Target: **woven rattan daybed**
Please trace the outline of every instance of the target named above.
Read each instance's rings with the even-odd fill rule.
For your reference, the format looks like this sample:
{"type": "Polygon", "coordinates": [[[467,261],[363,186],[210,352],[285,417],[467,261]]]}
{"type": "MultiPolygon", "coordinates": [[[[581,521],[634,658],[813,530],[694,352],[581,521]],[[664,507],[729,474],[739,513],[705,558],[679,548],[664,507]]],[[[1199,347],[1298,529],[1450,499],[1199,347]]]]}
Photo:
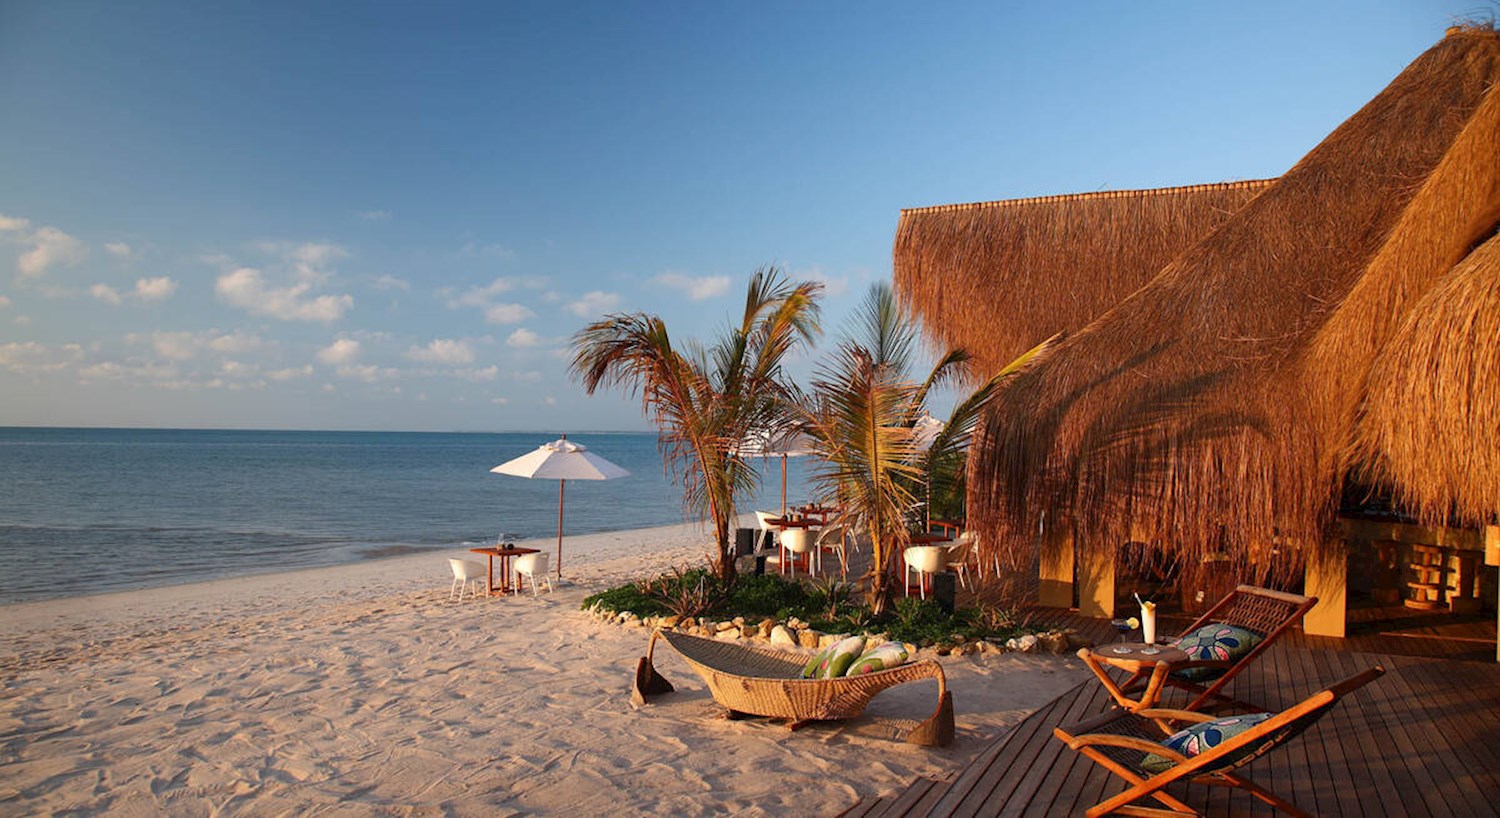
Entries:
{"type": "Polygon", "coordinates": [[[953,701],[940,664],[925,660],[867,674],[823,680],[804,679],[800,676],[808,656],[786,651],[751,647],[674,632],[655,631],[636,671],[632,699],[638,704],[645,704],[649,696],[672,691],[674,687],[656,672],[652,661],[656,642],[661,638],[677,650],[707,684],[713,698],[735,717],[745,714],[782,719],[794,730],[813,720],[837,720],[858,717],[876,694],[895,685],[928,678],[937,679],[939,704],[933,714],[906,734],[906,742],[928,746],[948,746],[954,737],[953,701]]]}

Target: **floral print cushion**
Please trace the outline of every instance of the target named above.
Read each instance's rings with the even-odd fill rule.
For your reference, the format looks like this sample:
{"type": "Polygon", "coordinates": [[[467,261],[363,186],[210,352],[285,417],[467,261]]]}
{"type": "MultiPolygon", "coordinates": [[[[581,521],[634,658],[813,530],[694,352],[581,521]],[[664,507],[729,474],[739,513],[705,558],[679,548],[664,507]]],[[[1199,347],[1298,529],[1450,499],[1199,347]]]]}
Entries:
{"type": "MultiPolygon", "coordinates": [[[[1210,623],[1181,638],[1174,646],[1188,654],[1190,660],[1197,661],[1213,660],[1234,662],[1254,649],[1262,640],[1261,636],[1247,629],[1223,623],[1210,623]]],[[[1195,681],[1222,676],[1223,670],[1216,668],[1200,667],[1180,670],[1173,673],[1178,677],[1195,681]]]]}
{"type": "MultiPolygon", "coordinates": [[[[1272,717],[1272,713],[1263,712],[1236,716],[1232,716],[1192,725],[1174,734],[1163,741],[1163,746],[1189,758],[1195,757],[1260,724],[1272,717]]],[[[1141,769],[1151,773],[1160,773],[1172,768],[1176,762],[1164,756],[1153,753],[1147,755],[1140,763],[1141,769]]]]}

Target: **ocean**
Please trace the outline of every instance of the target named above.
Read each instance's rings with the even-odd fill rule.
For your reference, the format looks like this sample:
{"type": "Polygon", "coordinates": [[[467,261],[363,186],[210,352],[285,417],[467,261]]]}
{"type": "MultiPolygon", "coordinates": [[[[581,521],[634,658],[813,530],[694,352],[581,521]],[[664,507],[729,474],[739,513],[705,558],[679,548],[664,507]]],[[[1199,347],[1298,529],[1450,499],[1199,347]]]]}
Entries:
{"type": "MultiPolygon", "coordinates": [[[[442,433],[0,428],[0,604],[191,582],[490,544],[502,535],[524,539],[556,535],[558,483],[490,474],[489,469],[557,437],[546,433],[442,433]]],[[[567,437],[632,472],[628,478],[567,483],[564,536],[685,522],[681,491],[664,472],[655,433],[582,433],[567,437]]],[[[780,460],[766,460],[759,494],[741,510],[779,507],[780,460]]],[[[788,461],[789,499],[805,498],[805,458],[788,461]]]]}

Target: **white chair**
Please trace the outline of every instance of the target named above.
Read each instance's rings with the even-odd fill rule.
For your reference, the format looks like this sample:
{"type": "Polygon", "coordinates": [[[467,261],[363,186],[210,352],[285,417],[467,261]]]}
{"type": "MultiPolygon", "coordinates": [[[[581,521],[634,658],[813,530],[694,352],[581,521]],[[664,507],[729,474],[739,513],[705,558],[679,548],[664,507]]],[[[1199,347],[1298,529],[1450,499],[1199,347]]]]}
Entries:
{"type": "Polygon", "coordinates": [[[456,591],[458,600],[462,602],[464,590],[471,584],[475,585],[473,595],[477,598],[480,585],[486,578],[487,574],[485,565],[474,561],[450,557],[449,562],[454,578],[450,590],[450,601],[456,591]]]}
{"type": "Polygon", "coordinates": [[[972,589],[972,584],[968,577],[969,566],[972,562],[977,568],[977,560],[975,556],[975,549],[977,545],[977,535],[972,532],[964,531],[952,545],[948,546],[947,565],[948,570],[954,571],[963,587],[972,589]]]}
{"type": "Polygon", "coordinates": [[[781,519],[781,514],[777,512],[758,511],[755,514],[757,518],[762,535],[762,540],[765,540],[764,532],[770,532],[771,536],[770,547],[776,546],[779,529],[778,527],[770,523],[770,520],[781,519]]]}
{"type": "Polygon", "coordinates": [[[797,559],[804,556],[808,557],[808,565],[809,571],[813,576],[817,576],[818,566],[813,553],[816,549],[816,537],[818,533],[818,529],[798,528],[791,528],[781,532],[781,543],[787,555],[783,568],[791,564],[794,573],[797,559]]]}
{"type": "Polygon", "coordinates": [[[946,546],[932,546],[908,546],[903,553],[903,558],[907,568],[905,575],[905,594],[909,597],[911,572],[916,571],[918,575],[918,581],[921,598],[925,599],[925,591],[927,582],[926,575],[933,575],[946,569],[948,555],[946,546]]]}
{"type": "Polygon", "coordinates": [[[820,530],[817,541],[819,567],[821,567],[821,553],[825,550],[831,550],[836,552],[840,561],[841,573],[846,579],[848,574],[848,558],[849,542],[852,533],[847,525],[831,525],[820,530]]]}
{"type": "Polygon", "coordinates": [[[515,593],[519,595],[521,588],[520,577],[525,576],[531,587],[534,598],[538,596],[538,582],[545,582],[549,593],[553,591],[548,572],[549,555],[542,552],[520,555],[514,562],[514,571],[516,575],[516,584],[515,593]]]}

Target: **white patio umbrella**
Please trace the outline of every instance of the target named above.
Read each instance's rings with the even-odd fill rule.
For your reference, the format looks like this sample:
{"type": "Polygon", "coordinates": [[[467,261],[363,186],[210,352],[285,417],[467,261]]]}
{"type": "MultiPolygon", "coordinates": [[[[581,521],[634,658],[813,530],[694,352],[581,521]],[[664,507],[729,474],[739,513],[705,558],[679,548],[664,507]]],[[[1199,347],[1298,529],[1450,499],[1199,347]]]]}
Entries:
{"type": "MultiPolygon", "coordinates": [[[[924,409],[922,414],[913,425],[913,441],[916,445],[918,454],[925,454],[930,448],[945,426],[944,422],[935,418],[924,409]]],[[[931,529],[931,488],[929,475],[924,480],[926,487],[926,495],[925,510],[927,526],[931,529]]]]}
{"type": "Polygon", "coordinates": [[[814,451],[814,440],[799,430],[779,432],[765,431],[752,433],[741,448],[741,453],[747,456],[756,456],[767,457],[779,454],[781,460],[781,500],[783,518],[787,512],[786,496],[787,478],[787,458],[811,455],[814,451]]]}
{"type": "Polygon", "coordinates": [[[561,561],[563,530],[563,513],[565,485],[568,480],[606,480],[629,476],[628,471],[589,451],[584,446],[567,440],[565,434],[561,439],[541,445],[537,450],[492,468],[490,472],[532,479],[554,479],[559,481],[557,576],[561,578],[561,561]]]}

